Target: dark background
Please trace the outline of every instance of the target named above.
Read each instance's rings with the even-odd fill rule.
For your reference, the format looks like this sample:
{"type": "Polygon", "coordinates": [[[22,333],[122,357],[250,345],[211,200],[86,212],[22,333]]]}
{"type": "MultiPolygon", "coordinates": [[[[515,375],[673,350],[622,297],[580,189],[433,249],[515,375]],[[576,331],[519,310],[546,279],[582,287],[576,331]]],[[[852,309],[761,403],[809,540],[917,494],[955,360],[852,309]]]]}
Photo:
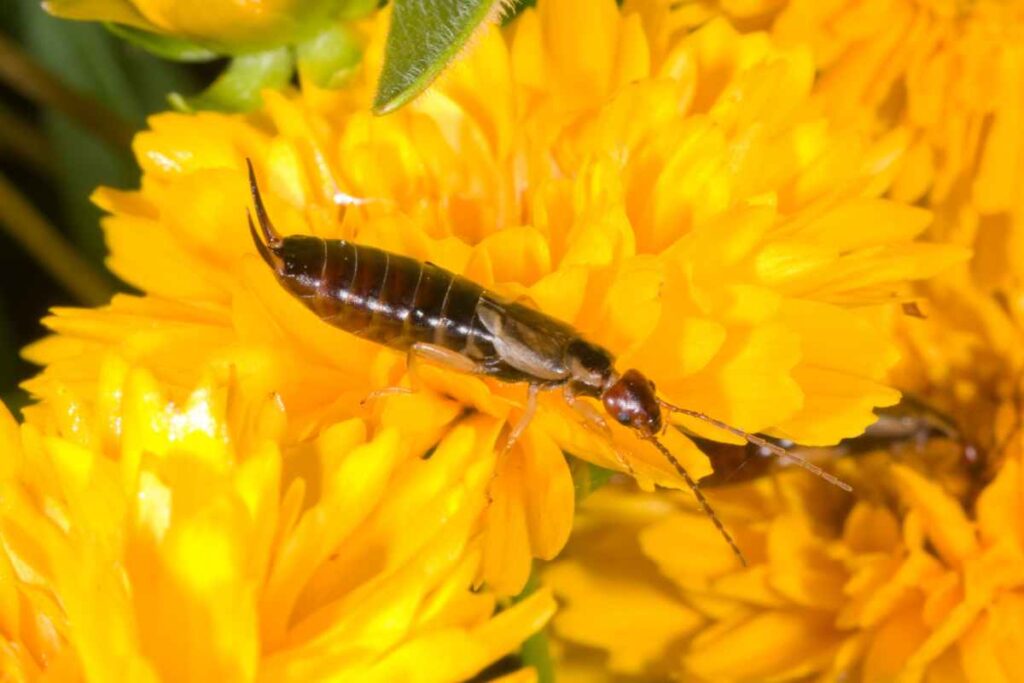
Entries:
{"type": "MultiPolygon", "coordinates": [[[[36,98],[9,79],[0,79],[0,174],[37,208],[96,268],[101,270],[105,249],[99,226],[100,212],[88,201],[89,194],[99,185],[127,188],[138,186],[138,171],[128,146],[107,143],[52,107],[40,104],[36,98]],[[31,135],[26,136],[22,125],[30,126],[31,135]]],[[[100,24],[59,20],[43,12],[39,0],[1,0],[0,5],[0,39],[17,45],[28,57],[69,87],[98,101],[136,130],[143,127],[148,114],[170,108],[165,99],[168,92],[195,92],[216,68],[213,64],[200,68],[164,62],[116,38],[100,24]]],[[[9,207],[0,205],[0,398],[13,410],[24,404],[27,398],[17,385],[36,371],[18,355],[21,347],[45,334],[39,320],[51,306],[81,304],[40,266],[3,226],[9,207]]],[[[115,289],[127,289],[110,278],[115,289]]]]}

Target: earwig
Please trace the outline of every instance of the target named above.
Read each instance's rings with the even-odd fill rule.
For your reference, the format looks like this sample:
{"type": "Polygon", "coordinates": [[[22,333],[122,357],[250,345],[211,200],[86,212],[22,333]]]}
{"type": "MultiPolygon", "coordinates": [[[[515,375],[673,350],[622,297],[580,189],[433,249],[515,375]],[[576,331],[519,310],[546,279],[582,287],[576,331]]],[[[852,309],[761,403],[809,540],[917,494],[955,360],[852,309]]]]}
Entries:
{"type": "MultiPolygon", "coordinates": [[[[629,428],[660,451],[693,492],[699,504],[745,566],[745,557],[683,465],[657,437],[665,424],[662,411],[696,418],[784,457],[794,458],[784,449],[702,413],[675,406],[657,397],[654,384],[635,368],[618,373],[612,352],[583,338],[574,327],[520,303],[507,300],[476,283],[432,264],[345,240],[325,240],[305,235],[280,236],[267,214],[250,161],[249,180],[259,232],[249,213],[249,228],[258,253],[272,269],[279,283],[324,321],[343,330],[409,354],[410,361],[420,357],[458,371],[486,376],[508,383],[526,383],[529,388],[524,416],[513,426],[506,443],[506,451],[523,432],[535,410],[539,391],[561,389],[567,402],[604,433],[609,430],[602,416],[578,398],[597,399],[611,418],[629,428]]],[[[850,487],[801,458],[797,463],[846,491],[850,487]]]]}
{"type": "MultiPolygon", "coordinates": [[[[854,458],[880,450],[888,451],[898,458],[902,454],[920,452],[933,440],[950,441],[960,446],[963,469],[972,472],[983,467],[983,449],[967,440],[950,417],[943,414],[927,403],[911,394],[905,392],[899,403],[893,406],[876,409],[877,420],[860,435],[842,440],[838,444],[824,448],[803,448],[786,441],[779,443],[750,441],[745,445],[725,444],[697,436],[690,436],[710,459],[714,472],[700,481],[703,487],[715,487],[753,480],[768,476],[791,461],[803,467],[808,458],[835,460],[841,458],[854,458]]],[[[848,486],[837,480],[836,485],[848,491],[848,486]]],[[[810,463],[811,467],[819,469],[817,465],[810,463]]]]}

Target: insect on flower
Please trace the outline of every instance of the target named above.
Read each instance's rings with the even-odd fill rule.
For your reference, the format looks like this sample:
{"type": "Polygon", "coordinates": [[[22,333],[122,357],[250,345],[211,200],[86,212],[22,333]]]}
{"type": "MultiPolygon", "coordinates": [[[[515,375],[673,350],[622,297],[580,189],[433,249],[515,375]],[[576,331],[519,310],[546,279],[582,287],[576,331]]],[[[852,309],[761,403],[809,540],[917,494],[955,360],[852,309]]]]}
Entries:
{"type": "Polygon", "coordinates": [[[742,431],[705,414],[668,403],[656,395],[655,384],[635,368],[619,373],[612,352],[587,340],[571,326],[519,302],[511,302],[472,281],[427,262],[342,240],[326,240],[306,235],[280,236],[268,217],[250,161],[249,178],[259,231],[249,213],[249,228],[259,254],[273,270],[279,283],[324,321],[343,330],[408,354],[410,365],[419,359],[461,372],[490,377],[503,382],[528,384],[527,400],[523,416],[510,431],[503,450],[508,451],[532,420],[540,391],[561,389],[564,400],[595,430],[611,434],[604,416],[581,398],[597,399],[610,417],[656,447],[689,486],[700,505],[744,565],[744,556],[685,468],[657,436],[669,426],[662,412],[677,413],[701,420],[795,462],[846,491],[851,488],[813,464],[756,435],[742,431]]]}
{"type": "Polygon", "coordinates": [[[773,459],[774,451],[752,443],[741,445],[722,443],[699,437],[692,437],[711,462],[713,473],[703,478],[699,484],[705,488],[722,486],[755,480],[768,476],[800,458],[811,462],[858,456],[882,450],[889,451],[896,455],[910,451],[923,451],[927,443],[935,439],[946,440],[960,445],[963,468],[973,472],[984,470],[984,451],[965,437],[950,418],[911,394],[905,393],[898,405],[876,409],[877,420],[858,436],[845,439],[834,446],[803,448],[787,440],[776,440],[776,445],[786,450],[786,458],[773,459]]]}

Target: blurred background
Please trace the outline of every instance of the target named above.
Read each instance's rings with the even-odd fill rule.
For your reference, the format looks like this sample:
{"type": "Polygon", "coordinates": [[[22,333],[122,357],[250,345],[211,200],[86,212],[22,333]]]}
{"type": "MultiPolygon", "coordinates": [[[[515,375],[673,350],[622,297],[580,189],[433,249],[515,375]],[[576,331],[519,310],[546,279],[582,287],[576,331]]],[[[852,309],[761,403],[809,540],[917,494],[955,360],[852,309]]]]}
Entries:
{"type": "Polygon", "coordinates": [[[142,127],[148,114],[169,108],[165,98],[168,92],[194,92],[222,66],[217,63],[189,66],[162,61],[119,39],[98,24],[58,20],[42,10],[39,0],[1,0],[0,5],[0,398],[15,412],[28,399],[18,387],[35,369],[19,357],[21,347],[45,334],[39,320],[51,306],[101,304],[114,291],[128,289],[113,279],[103,266],[105,248],[99,226],[100,213],[88,199],[96,186],[133,187],[138,184],[138,172],[130,150],[131,133],[142,127]]]}

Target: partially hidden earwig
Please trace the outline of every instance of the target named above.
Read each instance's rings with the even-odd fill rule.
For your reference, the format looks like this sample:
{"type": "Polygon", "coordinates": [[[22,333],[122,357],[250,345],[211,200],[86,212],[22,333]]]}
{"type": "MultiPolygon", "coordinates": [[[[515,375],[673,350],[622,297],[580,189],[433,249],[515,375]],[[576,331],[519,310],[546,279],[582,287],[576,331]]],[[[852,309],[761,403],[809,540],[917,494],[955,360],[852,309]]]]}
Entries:
{"type": "Polygon", "coordinates": [[[607,434],[608,426],[601,414],[578,398],[587,397],[599,400],[609,416],[658,448],[691,489],[702,510],[706,513],[743,564],[744,556],[682,464],[657,438],[664,426],[662,410],[702,420],[779,456],[786,457],[846,491],[851,488],[813,464],[756,435],[750,434],[696,411],[673,405],[657,397],[654,384],[635,368],[618,373],[612,353],[585,339],[572,326],[520,303],[509,301],[476,283],[432,264],[345,240],[327,240],[305,235],[280,236],[268,217],[250,162],[249,179],[259,231],[249,214],[249,228],[259,254],[273,270],[279,283],[325,322],[356,335],[458,371],[491,377],[504,382],[528,384],[528,398],[523,416],[511,429],[505,449],[517,440],[533,416],[540,390],[562,389],[564,400],[594,426],[607,434]]]}

